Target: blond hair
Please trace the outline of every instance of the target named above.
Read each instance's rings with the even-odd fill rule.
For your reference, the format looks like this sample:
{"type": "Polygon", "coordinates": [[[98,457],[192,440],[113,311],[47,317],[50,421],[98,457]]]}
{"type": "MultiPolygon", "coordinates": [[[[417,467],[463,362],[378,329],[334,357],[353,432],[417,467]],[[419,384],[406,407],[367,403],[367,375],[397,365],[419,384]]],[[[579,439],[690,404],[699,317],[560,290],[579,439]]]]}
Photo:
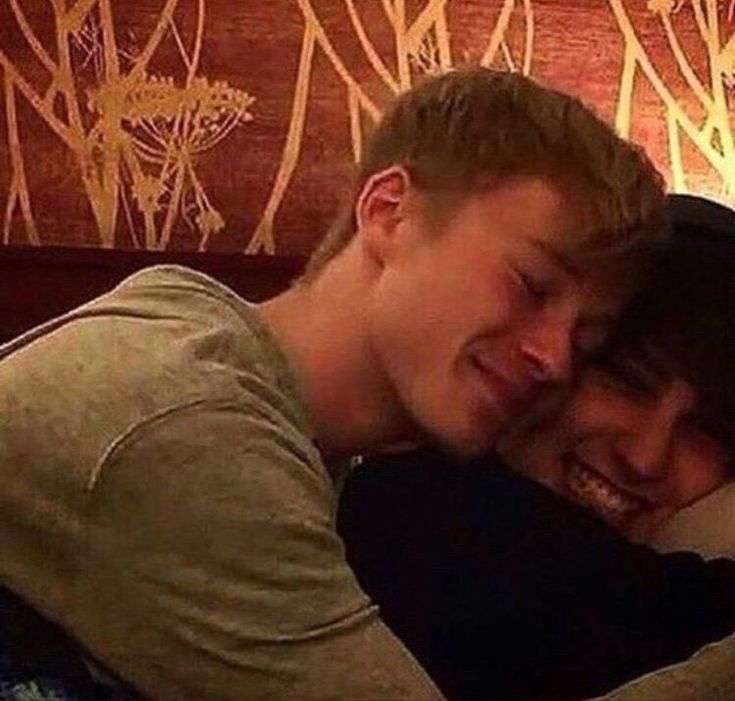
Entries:
{"type": "Polygon", "coordinates": [[[428,194],[460,197],[499,179],[525,175],[547,177],[570,193],[580,194],[574,203],[587,211],[579,213],[587,224],[585,235],[578,245],[599,251],[606,249],[636,249],[660,238],[664,228],[664,188],[662,178],[640,148],[618,137],[613,130],[578,99],[540,85],[521,75],[474,67],[431,78],[400,96],[386,112],[366,147],[358,167],[352,202],[339,216],[310,259],[302,281],[314,280],[324,266],[344,249],[355,234],[354,206],[357,195],[371,176],[393,165],[404,166],[416,188],[428,194]]]}

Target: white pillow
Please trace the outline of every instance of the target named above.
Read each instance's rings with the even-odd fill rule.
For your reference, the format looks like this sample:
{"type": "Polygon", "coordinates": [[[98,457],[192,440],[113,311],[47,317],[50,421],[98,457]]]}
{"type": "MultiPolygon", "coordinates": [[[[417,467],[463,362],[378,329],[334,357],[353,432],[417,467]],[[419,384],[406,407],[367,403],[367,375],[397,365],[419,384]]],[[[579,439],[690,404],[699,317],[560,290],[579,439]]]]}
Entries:
{"type": "Polygon", "coordinates": [[[651,544],[656,549],[662,552],[693,551],[708,559],[716,557],[726,557],[735,559],[735,482],[729,482],[708,496],[676,514],[657,534],[651,544]]]}

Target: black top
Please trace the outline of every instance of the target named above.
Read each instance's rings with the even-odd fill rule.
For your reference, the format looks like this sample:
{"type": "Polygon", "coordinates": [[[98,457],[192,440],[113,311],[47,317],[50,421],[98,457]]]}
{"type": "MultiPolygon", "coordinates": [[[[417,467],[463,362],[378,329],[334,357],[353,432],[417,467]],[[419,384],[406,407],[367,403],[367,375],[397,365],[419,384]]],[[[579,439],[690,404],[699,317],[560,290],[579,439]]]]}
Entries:
{"type": "Polygon", "coordinates": [[[345,486],[337,526],[346,543],[348,559],[367,593],[380,605],[383,618],[420,661],[448,697],[457,699],[584,698],[602,693],[644,673],[686,658],[704,644],[722,638],[735,630],[735,560],[705,561],[693,554],[660,555],[648,548],[631,544],[595,518],[532,481],[510,472],[494,457],[461,467],[433,453],[420,452],[406,456],[373,459],[358,468],[345,486]]]}

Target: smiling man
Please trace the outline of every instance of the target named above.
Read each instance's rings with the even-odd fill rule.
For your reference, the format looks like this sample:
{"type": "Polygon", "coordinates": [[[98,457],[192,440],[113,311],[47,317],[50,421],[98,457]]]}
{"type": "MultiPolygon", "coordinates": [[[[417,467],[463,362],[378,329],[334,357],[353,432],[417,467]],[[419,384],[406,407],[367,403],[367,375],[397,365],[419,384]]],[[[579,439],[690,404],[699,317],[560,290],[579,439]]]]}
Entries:
{"type": "Polygon", "coordinates": [[[586,508],[632,540],[647,541],[671,515],[709,494],[732,475],[735,462],[735,324],[732,317],[735,304],[732,271],[735,260],[735,214],[727,208],[691,197],[674,196],[669,199],[679,234],[659,264],[661,272],[651,280],[646,293],[620,326],[613,343],[579,379],[564,410],[552,421],[544,422],[515,439],[508,440],[502,451],[508,461],[526,474],[586,508]]]}
{"type": "Polygon", "coordinates": [[[619,351],[588,371],[559,422],[524,439],[532,448],[507,448],[506,455],[526,474],[586,508],[632,539],[645,540],[660,525],[678,511],[707,495],[722,484],[732,473],[733,430],[715,415],[710,414],[700,392],[681,376],[661,377],[657,361],[619,351]]]}
{"type": "Polygon", "coordinates": [[[91,657],[147,697],[221,699],[266,698],[435,698],[440,692],[381,620],[344,560],[344,549],[334,526],[337,492],[347,458],[400,440],[435,440],[463,456],[491,447],[499,432],[569,381],[578,362],[600,342],[639,281],[652,248],[664,237],[662,180],[640,150],[623,141],[579,102],[524,78],[477,68],[435,78],[402,96],[387,112],[364,154],[349,209],[315,255],[303,280],[275,299],[255,307],[205,275],[172,266],[142,270],[108,294],[12,342],[0,350],[0,581],[75,638],[91,657]]]}
{"type": "MultiPolygon", "coordinates": [[[[735,561],[704,562],[693,554],[662,556],[629,540],[646,542],[672,516],[735,476],[735,211],[691,196],[671,196],[668,201],[675,228],[674,239],[659,259],[652,280],[623,319],[610,343],[593,357],[555,413],[506,435],[499,451],[462,467],[435,450],[369,459],[348,481],[341,501],[339,527],[354,571],[389,623],[451,698],[585,698],[603,693],[639,675],[686,658],[699,647],[735,631],[735,561]]],[[[680,687],[685,699],[730,698],[735,684],[732,640],[691,665],[703,668],[680,687]]],[[[672,698],[677,674],[688,674],[686,667],[646,686],[646,678],[623,692],[631,698],[672,698]]]]}
{"type": "Polygon", "coordinates": [[[565,193],[544,177],[521,175],[504,178],[463,195],[445,194],[436,201],[414,185],[406,167],[391,167],[368,178],[356,208],[361,239],[345,249],[312,283],[298,285],[261,309],[299,369],[307,398],[313,398],[310,414],[326,455],[342,458],[360,444],[370,451],[397,440],[422,440],[427,433],[457,454],[472,455],[489,447],[502,429],[570,379],[574,362],[600,345],[640,275],[640,258],[635,252],[594,254],[595,248],[615,246],[595,239],[608,236],[582,222],[589,212],[570,209],[565,193]]]}

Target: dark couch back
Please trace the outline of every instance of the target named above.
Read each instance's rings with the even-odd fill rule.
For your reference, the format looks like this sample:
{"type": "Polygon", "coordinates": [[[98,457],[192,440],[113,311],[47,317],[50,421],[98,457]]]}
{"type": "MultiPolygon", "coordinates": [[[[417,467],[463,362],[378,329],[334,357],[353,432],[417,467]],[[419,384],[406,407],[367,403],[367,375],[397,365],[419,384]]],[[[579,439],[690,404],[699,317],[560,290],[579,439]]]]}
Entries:
{"type": "Polygon", "coordinates": [[[304,259],[295,257],[267,256],[247,256],[236,254],[199,254],[164,252],[133,252],[114,250],[58,248],[0,248],[0,342],[6,341],[36,325],[61,314],[107,291],[127,276],[144,267],[159,264],[179,264],[203,271],[227,285],[244,298],[256,302],[269,298],[287,287],[303,268],[304,259]]]}

